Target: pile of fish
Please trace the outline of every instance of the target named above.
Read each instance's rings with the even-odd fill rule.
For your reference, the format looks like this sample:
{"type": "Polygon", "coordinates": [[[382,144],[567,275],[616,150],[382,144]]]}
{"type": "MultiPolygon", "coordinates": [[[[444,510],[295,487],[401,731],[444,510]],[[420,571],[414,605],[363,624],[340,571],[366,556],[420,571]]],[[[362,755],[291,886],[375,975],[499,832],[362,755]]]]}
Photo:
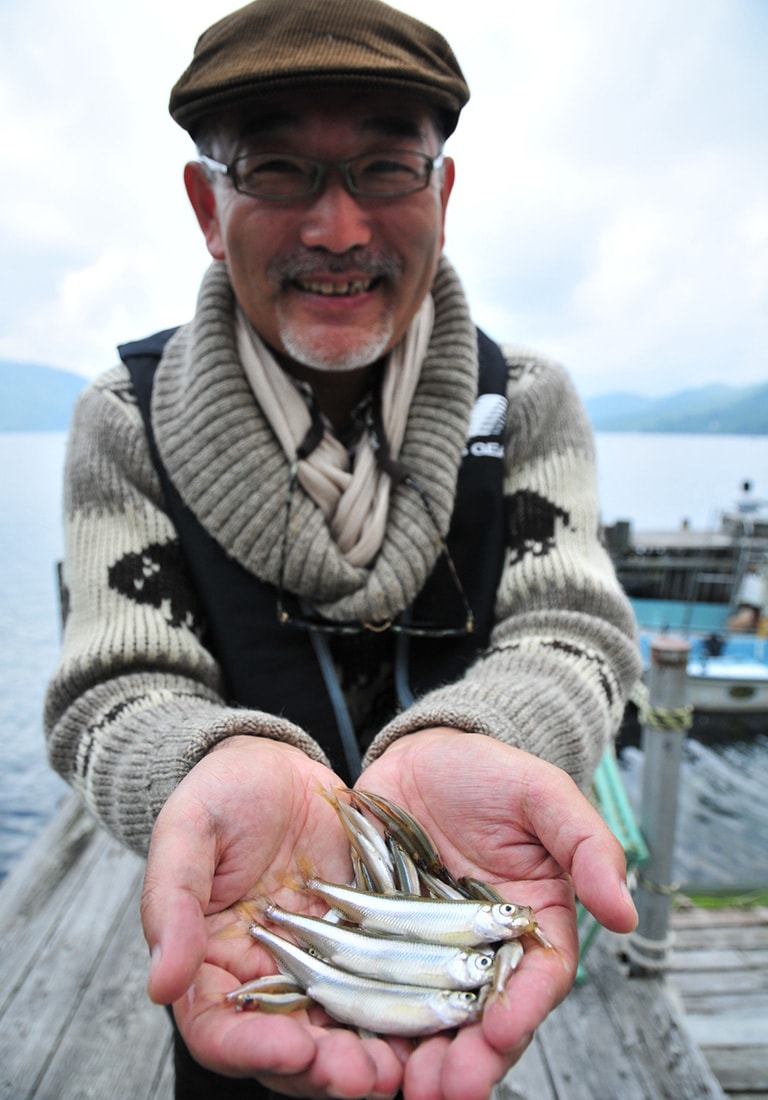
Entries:
{"type": "Polygon", "coordinates": [[[320,792],[333,806],[348,836],[355,875],[354,886],[330,883],[307,871],[298,885],[331,907],[323,919],[287,911],[266,898],[257,903],[260,918],[288,932],[289,940],[252,919],[247,930],[254,939],[269,949],[281,973],[254,980],[226,995],[237,1010],[292,1011],[317,1003],[334,1019],[368,1033],[415,1037],[462,1026],[480,1017],[488,997],[501,994],[523,954],[520,938],[530,936],[549,948],[530,908],[508,902],[491,887],[471,878],[454,879],[445,867],[432,841],[412,816],[394,802],[365,790],[346,790],[347,803],[334,792],[320,792]]]}

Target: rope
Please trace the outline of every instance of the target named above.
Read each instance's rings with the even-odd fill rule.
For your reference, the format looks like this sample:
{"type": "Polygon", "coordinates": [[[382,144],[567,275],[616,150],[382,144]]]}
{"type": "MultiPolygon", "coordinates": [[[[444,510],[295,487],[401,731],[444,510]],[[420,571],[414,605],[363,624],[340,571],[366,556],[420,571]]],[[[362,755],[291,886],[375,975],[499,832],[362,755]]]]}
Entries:
{"type": "Polygon", "coordinates": [[[694,710],[692,705],[674,708],[651,707],[648,688],[642,681],[638,680],[632,690],[629,698],[637,707],[639,721],[642,727],[669,732],[685,732],[692,728],[694,710]]]}
{"type": "Polygon", "coordinates": [[[634,932],[628,937],[623,946],[624,953],[630,961],[637,964],[647,971],[661,972],[667,970],[669,966],[667,955],[674,942],[674,934],[668,934],[664,940],[651,940],[634,932]],[[644,952],[653,952],[648,955],[644,952]]]}
{"type": "Polygon", "coordinates": [[[646,877],[640,869],[637,876],[638,885],[648,892],[661,896],[675,896],[681,891],[681,885],[678,881],[665,885],[656,883],[646,877]]]}

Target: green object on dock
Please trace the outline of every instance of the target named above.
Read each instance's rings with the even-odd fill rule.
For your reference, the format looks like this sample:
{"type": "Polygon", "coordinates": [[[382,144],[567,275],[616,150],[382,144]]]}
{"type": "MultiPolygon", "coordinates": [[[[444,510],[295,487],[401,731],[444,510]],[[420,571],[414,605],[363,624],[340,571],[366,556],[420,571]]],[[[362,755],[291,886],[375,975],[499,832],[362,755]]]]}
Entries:
{"type": "Polygon", "coordinates": [[[593,781],[593,787],[598,808],[606,823],[622,844],[627,858],[628,867],[633,867],[646,862],[650,854],[646,843],[629,802],[613,749],[609,748],[605,752],[595,773],[593,781]]]}
{"type": "MultiPolygon", "coordinates": [[[[628,872],[649,860],[650,853],[631,806],[619,770],[614,750],[610,746],[604,753],[593,778],[593,799],[603,819],[622,845],[626,856],[628,872]]],[[[581,962],[592,945],[601,928],[600,924],[579,902],[577,907],[580,948],[580,961],[576,982],[584,981],[584,974],[581,962]]]]}
{"type": "Polygon", "coordinates": [[[749,909],[768,906],[768,885],[763,885],[738,887],[734,886],[727,886],[719,889],[712,887],[706,889],[681,887],[680,894],[695,908],[712,910],[735,909],[749,909]]]}

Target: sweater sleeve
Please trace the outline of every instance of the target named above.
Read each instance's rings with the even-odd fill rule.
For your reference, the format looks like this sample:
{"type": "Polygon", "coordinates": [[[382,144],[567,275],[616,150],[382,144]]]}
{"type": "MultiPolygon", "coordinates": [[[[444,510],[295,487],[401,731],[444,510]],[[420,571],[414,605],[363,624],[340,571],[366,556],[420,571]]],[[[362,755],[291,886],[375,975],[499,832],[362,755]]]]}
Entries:
{"type": "Polygon", "coordinates": [[[593,439],[586,414],[565,371],[556,364],[527,354],[510,355],[509,409],[505,449],[505,561],[496,600],[495,623],[488,647],[459,681],[435,688],[397,716],[375,739],[364,763],[370,762],[399,737],[421,729],[443,726],[489,735],[546,759],[567,771],[583,789],[587,787],[600,756],[618,730],[628,694],[641,671],[634,616],[600,540],[593,439]]]}
{"type": "Polygon", "coordinates": [[[295,724],[268,713],[228,706],[222,697],[220,669],[204,643],[205,628],[148,450],[144,428],[126,370],[118,366],[87,388],[76,407],[67,452],[64,501],[65,550],[64,575],[66,616],[60,662],[47,691],[44,721],[50,761],[112,834],[138,852],[145,853],[156,816],[178,782],[219,741],[234,734],[250,734],[286,741],[326,764],[321,747],[295,724]]]}

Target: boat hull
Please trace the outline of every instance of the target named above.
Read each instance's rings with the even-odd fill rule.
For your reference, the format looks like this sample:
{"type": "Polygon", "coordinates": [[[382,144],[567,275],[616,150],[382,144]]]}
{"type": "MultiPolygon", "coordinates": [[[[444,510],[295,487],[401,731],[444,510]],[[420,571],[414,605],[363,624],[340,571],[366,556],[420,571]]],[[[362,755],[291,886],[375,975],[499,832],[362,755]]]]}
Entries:
{"type": "MultiPolygon", "coordinates": [[[[691,645],[686,677],[687,702],[698,712],[720,714],[768,714],[768,639],[754,634],[734,635],[693,633],[681,634],[691,645]]],[[[645,679],[647,680],[652,639],[659,636],[659,629],[645,627],[640,623],[640,640],[645,679]]]]}
{"type": "Polygon", "coordinates": [[[725,626],[728,609],[725,605],[686,605],[674,602],[633,599],[632,603],[637,621],[646,680],[649,666],[651,640],[662,635],[681,637],[691,643],[686,682],[689,703],[698,711],[709,714],[768,714],[768,639],[755,634],[730,634],[725,626]]]}
{"type": "Polygon", "coordinates": [[[768,665],[757,662],[731,662],[713,658],[710,662],[690,661],[687,670],[687,682],[688,702],[698,711],[708,713],[735,713],[768,714],[768,665]]]}

